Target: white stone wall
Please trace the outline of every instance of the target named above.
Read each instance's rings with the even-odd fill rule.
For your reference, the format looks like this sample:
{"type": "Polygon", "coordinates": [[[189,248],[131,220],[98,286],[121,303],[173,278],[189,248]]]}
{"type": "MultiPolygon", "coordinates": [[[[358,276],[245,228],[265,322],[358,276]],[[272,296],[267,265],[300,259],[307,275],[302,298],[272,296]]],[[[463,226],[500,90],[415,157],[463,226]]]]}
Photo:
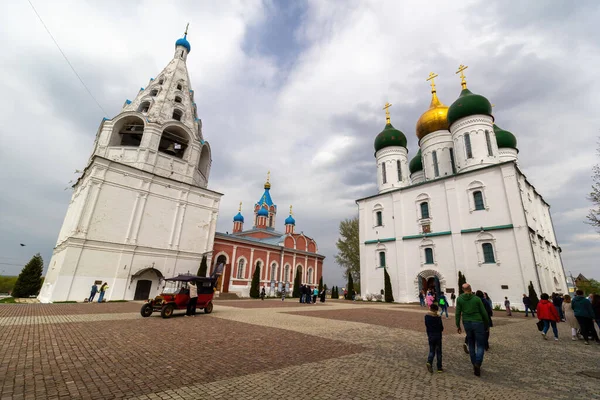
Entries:
{"type": "MultiPolygon", "coordinates": [[[[495,303],[502,304],[506,295],[514,306],[522,306],[521,298],[531,280],[538,291],[535,260],[530,240],[530,231],[521,199],[520,186],[521,175],[514,163],[507,163],[457,175],[438,181],[404,188],[358,201],[361,269],[361,294],[378,293],[383,287],[383,269],[379,267],[378,251],[386,252],[386,263],[392,282],[394,298],[400,302],[418,301],[418,275],[423,274],[426,278],[437,274],[443,290],[453,287],[458,294],[458,271],[462,271],[474,288],[487,292],[495,303]],[[429,201],[431,235],[422,235],[419,204],[423,201],[429,201]],[[483,263],[482,243],[491,243],[494,249],[495,263],[483,263]],[[477,190],[483,191],[485,210],[475,210],[472,193],[477,190]],[[424,253],[426,247],[433,248],[434,264],[426,264],[424,253]],[[375,226],[375,210],[383,210],[383,226],[375,226]]],[[[553,292],[545,277],[541,283],[544,291],[553,292]]],[[[554,258],[553,269],[563,268],[559,258],[554,258]]]]}
{"type": "Polygon", "coordinates": [[[453,141],[450,132],[441,130],[427,134],[420,142],[420,146],[422,154],[422,161],[426,180],[436,179],[437,178],[452,175],[453,171],[450,151],[453,150],[453,141]],[[433,154],[434,150],[437,158],[438,172],[439,172],[436,177],[435,172],[433,154]]]}
{"type": "Polygon", "coordinates": [[[454,144],[454,153],[457,172],[463,172],[479,168],[485,166],[499,163],[500,159],[495,134],[493,128],[493,118],[485,115],[475,115],[460,119],[451,125],[450,130],[454,144]],[[468,133],[469,134],[473,158],[467,158],[464,136],[468,133]],[[489,132],[490,141],[492,150],[492,156],[489,155],[485,132],[489,132]]]}
{"type": "Polygon", "coordinates": [[[133,299],[137,280],[151,275],[153,282],[151,295],[156,294],[159,276],[167,277],[182,273],[196,273],[203,254],[212,251],[221,194],[180,182],[171,180],[102,158],[96,157],[78,182],[47,272],[44,286],[39,297],[43,302],[72,300],[81,301],[89,295],[89,290],[95,279],[108,283],[110,288],[105,298],[109,300],[133,299]]]}
{"type": "Polygon", "coordinates": [[[409,174],[407,154],[407,149],[399,146],[392,146],[381,149],[376,153],[378,182],[379,193],[386,191],[409,185],[409,174]],[[383,174],[384,165],[386,169],[386,183],[384,183],[383,174]],[[400,161],[400,177],[398,173],[397,161],[400,161]]]}

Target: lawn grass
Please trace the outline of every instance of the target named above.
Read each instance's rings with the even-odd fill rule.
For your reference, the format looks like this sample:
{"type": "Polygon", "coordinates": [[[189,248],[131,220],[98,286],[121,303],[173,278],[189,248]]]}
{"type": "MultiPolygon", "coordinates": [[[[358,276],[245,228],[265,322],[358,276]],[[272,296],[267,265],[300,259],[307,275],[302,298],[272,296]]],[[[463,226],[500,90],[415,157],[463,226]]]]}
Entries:
{"type": "Polygon", "coordinates": [[[6,297],[8,298],[0,299],[0,304],[15,304],[16,302],[14,298],[12,297],[6,297]]]}

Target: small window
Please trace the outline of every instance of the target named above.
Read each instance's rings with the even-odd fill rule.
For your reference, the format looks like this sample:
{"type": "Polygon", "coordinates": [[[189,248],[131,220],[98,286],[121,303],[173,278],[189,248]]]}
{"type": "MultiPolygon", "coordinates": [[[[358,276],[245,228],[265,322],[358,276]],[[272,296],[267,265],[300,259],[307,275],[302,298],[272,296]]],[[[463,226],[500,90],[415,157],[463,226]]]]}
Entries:
{"type": "Polygon", "coordinates": [[[239,279],[243,279],[243,273],[245,261],[244,259],[240,259],[238,263],[237,275],[236,278],[239,279]]]}
{"type": "Polygon", "coordinates": [[[433,253],[433,249],[431,248],[425,248],[425,264],[433,264],[434,262],[433,253]]]}
{"type": "Polygon", "coordinates": [[[387,183],[386,168],[386,164],[384,163],[381,164],[382,170],[382,176],[383,184],[385,184],[387,183]]]}
{"type": "Polygon", "coordinates": [[[482,192],[480,191],[475,191],[473,194],[474,203],[475,207],[475,210],[483,210],[485,209],[482,192]]]}
{"type": "Polygon", "coordinates": [[[379,259],[380,267],[385,267],[386,265],[386,257],[385,252],[381,251],[383,252],[379,252],[379,259]]]}
{"type": "Polygon", "coordinates": [[[181,97],[177,96],[176,96],[174,101],[177,103],[181,103],[182,101],[181,97]]]}
{"type": "Polygon", "coordinates": [[[455,174],[456,174],[456,169],[455,164],[454,153],[452,148],[449,149],[449,150],[451,165],[452,169],[452,173],[455,174]]]}
{"type": "Polygon", "coordinates": [[[439,168],[438,163],[437,152],[435,151],[432,152],[432,156],[434,171],[434,177],[439,177],[439,168]]]}
{"type": "Polygon", "coordinates": [[[402,181],[402,177],[401,162],[402,161],[398,160],[396,161],[397,167],[398,182],[400,182],[402,181]]]}
{"type": "Polygon", "coordinates": [[[382,213],[381,211],[377,211],[376,214],[377,226],[382,226],[382,213]]]}
{"type": "Polygon", "coordinates": [[[467,159],[473,158],[472,150],[471,145],[470,136],[468,133],[464,135],[464,140],[465,144],[466,154],[467,159]]]}
{"type": "Polygon", "coordinates": [[[164,79],[162,78],[160,78],[158,83],[160,84],[158,85],[162,85],[164,81],[164,79]]]}
{"type": "Polygon", "coordinates": [[[509,289],[509,286],[507,285],[501,285],[501,289],[505,290],[509,289]]]}
{"type": "Polygon", "coordinates": [[[177,84],[177,90],[182,90],[182,85],[181,84],[177,84]]]}
{"type": "Polygon", "coordinates": [[[152,91],[151,89],[150,95],[153,97],[157,96],[158,92],[158,90],[157,89],[153,89],[152,91]]]}
{"type": "MultiPolygon", "coordinates": [[[[290,280],[289,274],[290,272],[290,266],[288,265],[286,265],[284,269],[284,273],[285,275],[283,280],[286,282],[290,280]]],[[[273,265],[275,265],[274,263],[273,265]]]]}
{"type": "Polygon", "coordinates": [[[483,245],[482,243],[482,247],[484,258],[484,263],[493,263],[497,262],[495,260],[493,248],[492,244],[488,243],[484,243],[483,245]]]}
{"type": "Polygon", "coordinates": [[[486,140],[488,152],[488,156],[493,156],[492,143],[491,145],[490,133],[487,129],[485,132],[485,134],[486,140]]]}
{"type": "Polygon", "coordinates": [[[420,205],[421,213],[421,217],[422,219],[426,219],[429,218],[429,210],[428,203],[426,202],[422,202],[420,205]]]}
{"type": "Polygon", "coordinates": [[[273,227],[273,216],[271,213],[269,216],[269,227],[273,227]]]}
{"type": "Polygon", "coordinates": [[[150,106],[150,102],[146,101],[141,103],[138,109],[138,112],[145,113],[147,113],[149,110],[150,106]]]}
{"type": "Polygon", "coordinates": [[[181,121],[183,113],[181,110],[175,109],[173,112],[173,119],[178,120],[176,121],[181,121]]]}

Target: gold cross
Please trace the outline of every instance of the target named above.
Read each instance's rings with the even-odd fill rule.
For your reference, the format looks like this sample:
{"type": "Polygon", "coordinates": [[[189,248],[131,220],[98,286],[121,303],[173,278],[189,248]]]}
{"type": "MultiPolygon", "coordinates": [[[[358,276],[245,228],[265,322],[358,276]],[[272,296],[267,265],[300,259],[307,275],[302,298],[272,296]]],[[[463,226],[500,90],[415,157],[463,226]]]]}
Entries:
{"type": "Polygon", "coordinates": [[[269,183],[270,179],[270,171],[268,171],[267,178],[267,183],[269,183]]]}
{"type": "Polygon", "coordinates": [[[456,74],[460,73],[461,83],[462,88],[465,89],[467,89],[465,76],[463,71],[467,69],[469,67],[467,66],[463,66],[465,65],[461,64],[458,69],[458,71],[454,74],[456,74]]]}
{"type": "Polygon", "coordinates": [[[289,214],[292,215],[293,215],[292,212],[292,205],[290,205],[290,209],[289,214]]]}
{"type": "Polygon", "coordinates": [[[432,93],[436,92],[436,90],[434,80],[434,79],[439,76],[433,72],[431,72],[426,80],[427,81],[431,81],[431,83],[432,93]]]}
{"type": "Polygon", "coordinates": [[[186,28],[184,34],[186,36],[187,36],[189,24],[189,21],[186,26],[186,28]]]}
{"type": "Polygon", "coordinates": [[[386,102],[385,106],[383,108],[386,112],[386,124],[390,124],[391,122],[390,114],[389,111],[389,107],[390,107],[393,105],[388,102],[386,102]]]}
{"type": "Polygon", "coordinates": [[[242,202],[240,202],[239,205],[239,212],[241,212],[242,204],[242,202]]]}

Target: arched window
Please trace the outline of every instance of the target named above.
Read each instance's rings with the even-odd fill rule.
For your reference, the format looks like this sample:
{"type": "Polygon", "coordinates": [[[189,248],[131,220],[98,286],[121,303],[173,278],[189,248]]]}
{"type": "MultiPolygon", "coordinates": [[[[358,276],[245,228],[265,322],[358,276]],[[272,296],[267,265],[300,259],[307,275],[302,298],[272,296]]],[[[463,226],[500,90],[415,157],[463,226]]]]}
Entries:
{"type": "Polygon", "coordinates": [[[153,89],[152,91],[151,89],[150,95],[153,97],[157,96],[158,92],[158,90],[157,89],[153,89]]]}
{"type": "Polygon", "coordinates": [[[491,243],[483,243],[482,246],[483,253],[484,259],[484,263],[496,263],[495,259],[493,247],[491,243]]]}
{"type": "Polygon", "coordinates": [[[144,131],[144,124],[143,120],[136,116],[129,116],[116,122],[113,131],[109,144],[109,146],[128,146],[137,147],[140,145],[144,131]]]}
{"type": "Polygon", "coordinates": [[[490,133],[487,129],[485,132],[486,143],[487,143],[488,156],[493,156],[492,144],[491,141],[490,137],[490,133]]]}
{"type": "Polygon", "coordinates": [[[172,114],[173,119],[178,120],[176,121],[181,121],[183,114],[182,110],[176,109],[173,111],[173,116],[172,114]]]}
{"type": "Polygon", "coordinates": [[[379,252],[379,261],[380,267],[385,267],[386,265],[386,255],[384,251],[380,251],[382,252],[379,252]]]}
{"type": "Polygon", "coordinates": [[[167,128],[163,131],[159,145],[159,151],[179,158],[183,158],[186,149],[189,141],[187,133],[182,129],[178,127],[171,126],[167,128]]]}
{"type": "Polygon", "coordinates": [[[434,177],[439,177],[439,167],[438,162],[437,153],[438,152],[434,151],[432,153],[432,158],[434,170],[434,177]]]}
{"type": "Polygon", "coordinates": [[[455,164],[454,153],[452,148],[450,148],[449,151],[450,158],[452,170],[453,175],[454,174],[456,174],[456,169],[455,164]]]}
{"type": "Polygon", "coordinates": [[[270,278],[271,281],[276,280],[276,267],[277,267],[276,263],[274,263],[271,265],[270,278]]]}
{"type": "Polygon", "coordinates": [[[182,84],[178,83],[177,86],[177,90],[182,90],[182,84]]]}
{"type": "Polygon", "coordinates": [[[376,214],[376,218],[377,226],[381,226],[383,225],[382,220],[382,213],[381,211],[377,211],[376,214]]]}
{"type": "Polygon", "coordinates": [[[396,162],[397,170],[398,182],[400,182],[402,181],[402,177],[401,162],[402,161],[398,160],[396,162]]]}
{"type": "Polygon", "coordinates": [[[313,270],[314,269],[310,268],[308,270],[308,284],[312,284],[313,282],[313,270]]]}
{"type": "Polygon", "coordinates": [[[386,168],[386,164],[385,162],[381,164],[382,172],[382,178],[383,184],[386,184],[387,182],[386,168]]]}
{"type": "Polygon", "coordinates": [[[471,145],[470,136],[467,132],[464,136],[464,138],[466,154],[467,159],[472,158],[473,158],[472,150],[471,145]]]}
{"type": "Polygon", "coordinates": [[[286,265],[284,271],[284,281],[290,281],[290,275],[289,277],[290,270],[290,266],[288,265],[286,265]]]}
{"type": "Polygon", "coordinates": [[[273,227],[273,216],[271,213],[269,216],[269,227],[273,227]]]}
{"type": "Polygon", "coordinates": [[[206,181],[208,180],[210,164],[211,160],[210,150],[208,144],[205,144],[202,148],[198,165],[198,169],[206,181]]]}
{"type": "Polygon", "coordinates": [[[434,262],[433,253],[433,249],[431,248],[425,248],[425,264],[433,264],[434,262]]]}
{"type": "Polygon", "coordinates": [[[147,113],[149,110],[150,106],[150,102],[148,101],[143,101],[138,108],[138,112],[145,113],[147,113]]]}
{"type": "Polygon", "coordinates": [[[485,208],[484,202],[483,200],[483,196],[481,191],[476,191],[474,192],[473,193],[473,197],[475,208],[475,210],[484,210],[485,208]]]}
{"type": "Polygon", "coordinates": [[[182,98],[178,96],[176,96],[174,100],[176,103],[180,103],[182,102],[182,98]]]}
{"type": "Polygon", "coordinates": [[[430,217],[429,213],[429,209],[428,202],[422,202],[421,204],[420,202],[421,218],[422,219],[426,219],[430,217]]]}
{"type": "Polygon", "coordinates": [[[238,264],[236,278],[239,279],[243,279],[244,277],[243,272],[244,274],[244,269],[245,261],[242,257],[240,260],[239,258],[238,264]]]}

